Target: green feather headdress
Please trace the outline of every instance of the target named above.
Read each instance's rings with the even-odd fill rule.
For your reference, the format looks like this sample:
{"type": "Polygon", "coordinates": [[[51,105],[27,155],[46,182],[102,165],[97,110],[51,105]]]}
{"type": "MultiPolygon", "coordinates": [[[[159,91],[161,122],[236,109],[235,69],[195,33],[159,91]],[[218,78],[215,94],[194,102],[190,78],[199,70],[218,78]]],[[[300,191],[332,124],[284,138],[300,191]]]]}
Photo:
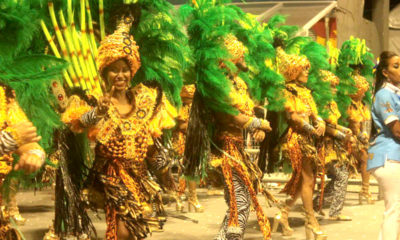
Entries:
{"type": "Polygon", "coordinates": [[[38,46],[34,40],[40,33],[40,9],[36,7],[37,2],[21,0],[17,1],[11,0],[3,2],[0,6],[0,81],[8,85],[15,90],[18,102],[29,118],[38,129],[38,134],[43,137],[40,143],[45,150],[49,152],[52,146],[53,130],[61,126],[61,122],[57,113],[53,110],[52,106],[54,98],[49,91],[50,81],[61,78],[62,71],[68,65],[65,61],[50,56],[44,55],[45,48],[36,48],[38,46]],[[14,40],[12,46],[10,46],[10,39],[14,40]]]}
{"type": "MultiPolygon", "coordinates": [[[[15,91],[18,103],[32,122],[37,128],[37,132],[42,138],[39,143],[48,154],[52,153],[54,148],[54,131],[62,126],[59,115],[53,110],[54,98],[49,89],[51,81],[61,79],[61,73],[69,65],[64,61],[54,57],[45,55],[45,43],[41,41],[40,24],[41,12],[41,8],[37,7],[40,2],[20,0],[17,1],[11,0],[0,3],[0,82],[11,87],[15,91]]],[[[8,175],[8,179],[3,185],[4,193],[7,198],[9,179],[14,177],[20,179],[22,185],[29,186],[35,185],[37,187],[41,185],[40,183],[33,184],[32,181],[36,174],[26,176],[20,172],[12,172],[8,175]]]]}
{"type": "Polygon", "coordinates": [[[351,98],[348,96],[358,91],[355,86],[355,82],[352,77],[353,72],[357,69],[360,69],[360,74],[366,78],[370,86],[369,90],[367,91],[363,100],[367,104],[371,104],[372,100],[372,92],[373,66],[374,66],[373,59],[373,55],[365,44],[365,40],[362,40],[358,38],[351,37],[350,39],[344,42],[340,50],[336,71],[336,75],[340,78],[340,83],[338,87],[337,100],[340,111],[342,115],[342,119],[346,119],[347,115],[347,110],[351,103],[351,98]]]}
{"type": "Polygon", "coordinates": [[[267,30],[271,32],[274,37],[275,44],[281,44],[287,54],[293,54],[302,55],[306,56],[310,63],[311,68],[310,68],[307,86],[312,92],[313,98],[317,105],[320,116],[326,118],[329,116],[325,106],[333,99],[329,83],[322,81],[320,70],[325,70],[329,69],[328,54],[325,48],[308,37],[293,37],[298,29],[296,26],[281,26],[285,21],[285,17],[278,15],[274,15],[266,26],[267,30]]]}
{"type": "Polygon", "coordinates": [[[264,31],[264,29],[255,18],[250,15],[245,13],[239,8],[237,8],[237,13],[242,18],[239,28],[235,30],[238,38],[247,47],[248,51],[245,55],[245,59],[249,69],[249,74],[243,74],[241,75],[248,85],[252,97],[261,103],[266,98],[268,101],[268,109],[276,111],[283,110],[284,100],[282,92],[285,87],[285,83],[284,78],[273,69],[272,65],[268,65],[265,63],[275,58],[276,54],[275,50],[272,44],[272,37],[268,31],[264,31]]]}
{"type": "MultiPolygon", "coordinates": [[[[189,45],[192,50],[194,62],[194,70],[196,77],[196,90],[200,94],[205,105],[214,111],[232,114],[237,114],[237,110],[230,105],[229,95],[230,89],[230,82],[226,76],[226,70],[219,67],[221,62],[225,59],[229,59],[229,54],[223,43],[224,39],[232,32],[233,26],[240,24],[235,20],[239,19],[236,9],[223,5],[229,1],[221,1],[201,0],[193,4],[186,4],[181,7],[180,12],[182,17],[187,23],[187,31],[189,38],[189,45]]],[[[227,60],[223,62],[229,67],[234,68],[227,60]]]]}
{"type": "Polygon", "coordinates": [[[276,96],[281,96],[280,92],[284,87],[283,77],[278,74],[271,68],[265,64],[265,60],[275,57],[275,51],[271,43],[272,39],[268,32],[263,31],[263,27],[251,16],[243,12],[239,7],[232,5],[225,5],[231,1],[216,1],[202,0],[192,4],[186,4],[180,8],[181,15],[188,23],[187,30],[189,37],[189,44],[192,48],[195,65],[194,69],[196,76],[197,89],[205,102],[212,110],[232,114],[238,113],[230,104],[229,100],[230,82],[226,77],[226,70],[219,67],[222,60],[229,68],[233,69],[236,67],[225,60],[229,58],[229,54],[223,45],[223,40],[230,34],[234,35],[246,46],[245,60],[249,68],[249,72],[240,74],[241,78],[247,83],[251,96],[256,100],[261,102],[267,97],[270,109],[281,109],[283,105],[283,99],[276,96]]]}
{"type": "MultiPolygon", "coordinates": [[[[136,16],[134,25],[131,30],[136,42],[139,46],[139,49],[142,65],[133,80],[133,84],[148,81],[158,81],[171,102],[176,105],[181,105],[180,92],[183,85],[183,75],[188,70],[190,58],[190,50],[188,46],[188,40],[178,15],[175,10],[173,5],[164,0],[139,0],[135,1],[117,0],[104,0],[105,18],[105,22],[109,22],[114,16],[115,11],[106,11],[109,9],[121,9],[121,6],[130,7],[136,16]]],[[[93,18],[97,19],[96,13],[98,12],[96,8],[99,5],[93,3],[93,18]]]]}

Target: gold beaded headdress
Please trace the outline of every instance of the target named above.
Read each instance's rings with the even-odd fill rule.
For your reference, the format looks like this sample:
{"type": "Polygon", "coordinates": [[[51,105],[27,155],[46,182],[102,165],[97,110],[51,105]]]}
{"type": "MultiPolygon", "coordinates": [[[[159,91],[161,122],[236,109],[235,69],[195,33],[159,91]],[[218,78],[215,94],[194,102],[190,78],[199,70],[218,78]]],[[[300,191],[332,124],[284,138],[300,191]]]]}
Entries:
{"type": "Polygon", "coordinates": [[[106,36],[103,41],[102,41],[98,50],[98,55],[96,60],[99,68],[99,73],[103,74],[104,69],[109,65],[117,60],[125,58],[129,63],[132,76],[134,76],[138,69],[140,68],[141,64],[139,52],[139,48],[134,40],[133,36],[129,35],[129,31],[133,21],[133,19],[129,17],[125,17],[118,25],[117,29],[115,30],[113,34],[106,36]]]}
{"type": "Polygon", "coordinates": [[[224,44],[228,51],[230,53],[232,57],[230,60],[235,64],[244,56],[245,51],[245,47],[242,42],[241,42],[232,34],[230,34],[225,38],[224,43],[224,44]]]}
{"type": "Polygon", "coordinates": [[[289,54],[285,53],[283,49],[279,47],[277,49],[277,56],[279,63],[279,70],[281,74],[285,77],[287,83],[288,82],[295,80],[303,70],[305,68],[310,67],[310,63],[307,57],[293,54],[289,54]]]}
{"type": "Polygon", "coordinates": [[[351,98],[356,98],[356,99],[360,98],[367,92],[369,88],[369,84],[365,77],[364,77],[358,73],[356,73],[352,75],[352,77],[355,83],[355,87],[357,88],[357,92],[353,94],[350,95],[351,98]]]}
{"type": "Polygon", "coordinates": [[[195,89],[195,85],[193,84],[189,84],[191,85],[184,85],[182,89],[180,94],[182,98],[193,98],[194,96],[195,89]]]}
{"type": "Polygon", "coordinates": [[[321,75],[322,77],[322,81],[327,82],[329,82],[331,86],[337,86],[339,83],[339,79],[336,75],[329,71],[325,70],[320,70],[321,75]]]}

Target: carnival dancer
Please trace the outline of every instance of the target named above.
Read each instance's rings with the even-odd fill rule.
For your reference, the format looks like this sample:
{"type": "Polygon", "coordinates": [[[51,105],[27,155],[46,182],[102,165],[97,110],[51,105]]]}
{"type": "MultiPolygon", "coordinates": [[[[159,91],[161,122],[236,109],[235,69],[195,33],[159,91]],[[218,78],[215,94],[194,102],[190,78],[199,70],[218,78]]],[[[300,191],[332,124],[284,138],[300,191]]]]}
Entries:
{"type": "Polygon", "coordinates": [[[179,107],[183,73],[187,66],[187,39],[178,20],[174,18],[173,6],[165,0],[146,1],[105,0],[103,1],[67,1],[63,3],[48,1],[48,16],[44,16],[41,25],[50,49],[54,55],[68,62],[69,66],[63,73],[63,83],[52,83],[53,90],[63,114],[62,118],[70,129],[59,128],[56,145],[60,151],[55,154],[59,164],[56,188],[56,208],[54,228],[46,239],[55,239],[73,237],[85,239],[94,237],[95,233],[90,220],[87,215],[84,203],[90,203],[95,208],[107,208],[107,239],[143,239],[154,229],[159,229],[165,219],[151,213],[154,207],[155,212],[162,213],[159,191],[159,186],[148,177],[149,170],[158,177],[168,179],[165,164],[165,151],[159,151],[160,141],[152,138],[160,137],[162,129],[173,127],[176,112],[169,102],[179,107]],[[96,144],[94,163],[90,152],[85,129],[89,129],[89,136],[96,144]],[[94,120],[84,113],[95,108],[91,114],[98,113],[94,120]],[[80,16],[80,24],[75,23],[76,15],[80,16]],[[78,124],[81,115],[87,116],[82,118],[83,125],[78,124]],[[96,192],[92,183],[99,184],[96,192]],[[126,25],[118,24],[127,20],[126,25]],[[57,46],[52,36],[56,36],[57,46]],[[136,35],[134,41],[130,34],[136,35]],[[128,27],[133,21],[133,28],[128,27]],[[118,185],[114,180],[118,178],[118,185]],[[66,88],[64,93],[62,87],[66,88]]]}
{"type": "MultiPolygon", "coordinates": [[[[0,142],[0,184],[3,190],[0,198],[4,201],[9,198],[8,193],[13,180],[22,181],[28,179],[25,183],[32,185],[30,181],[35,174],[23,175],[16,170],[24,170],[28,173],[36,172],[43,164],[46,159],[45,151],[51,152],[54,129],[61,124],[59,117],[52,108],[51,95],[48,90],[51,81],[60,78],[63,70],[67,66],[66,62],[57,58],[43,54],[44,50],[37,46],[42,46],[38,36],[40,29],[40,11],[35,2],[23,1],[7,1],[2,3],[0,7],[0,13],[2,20],[2,25],[0,32],[0,108],[1,125],[0,142]],[[19,156],[19,160],[12,161],[15,154],[19,156]]],[[[0,220],[0,239],[21,239],[17,232],[9,224],[9,211],[3,211],[0,220]]]]}
{"type": "MultiPolygon", "coordinates": [[[[119,24],[117,30],[103,40],[98,51],[97,61],[100,73],[108,88],[105,97],[101,98],[97,107],[91,108],[76,96],[70,99],[69,106],[63,116],[63,120],[76,130],[91,128],[91,136],[97,143],[95,151],[96,157],[91,173],[89,196],[91,196],[90,191],[99,191],[105,194],[104,205],[106,212],[107,231],[106,240],[119,239],[143,239],[153,230],[162,228],[165,219],[162,215],[163,211],[159,186],[149,178],[148,169],[158,159],[152,155],[156,153],[153,139],[160,137],[163,129],[172,128],[175,124],[174,119],[177,114],[175,109],[166,98],[159,86],[152,87],[139,84],[130,89],[130,81],[141,65],[139,50],[132,36],[128,35],[133,19],[127,16],[119,24]],[[125,44],[128,39],[131,44],[129,47],[125,44]]],[[[156,169],[162,173],[168,166],[156,169]]]]}
{"type": "MultiPolygon", "coordinates": [[[[326,125],[326,132],[323,139],[324,145],[324,155],[325,170],[326,174],[331,180],[324,188],[324,192],[317,195],[314,199],[314,209],[322,208],[320,204],[325,205],[325,202],[329,201],[329,219],[337,221],[351,221],[350,217],[341,214],[344,204],[349,174],[349,148],[355,140],[350,129],[343,126],[338,123],[341,115],[336,102],[333,100],[326,106],[329,116],[325,119],[326,125]],[[323,201],[320,203],[321,194],[323,194],[323,201]]],[[[332,93],[335,97],[337,90],[337,86],[339,83],[339,78],[331,72],[326,70],[321,70],[323,81],[328,82],[330,85],[332,93]]]]}
{"type": "Polygon", "coordinates": [[[362,178],[362,187],[359,196],[359,203],[361,204],[365,201],[369,204],[375,203],[369,191],[369,185],[370,173],[366,172],[368,156],[367,151],[371,125],[371,116],[369,108],[372,100],[371,93],[371,83],[373,63],[371,54],[365,44],[365,41],[357,38],[352,38],[343,43],[340,51],[337,71],[337,75],[340,79],[338,94],[350,96],[351,101],[339,105],[343,120],[343,122],[348,123],[348,127],[352,130],[354,136],[356,136],[356,143],[352,151],[353,165],[358,168],[362,178]],[[347,88],[344,92],[340,88],[347,88]]]}
{"type": "Polygon", "coordinates": [[[250,204],[253,204],[264,240],[271,239],[270,224],[257,199],[257,191],[267,192],[261,187],[260,180],[262,173],[258,167],[249,158],[244,149],[244,130],[250,131],[258,142],[265,138],[265,131],[271,131],[268,120],[256,117],[254,113],[255,101],[261,105],[266,97],[271,106],[282,106],[280,89],[283,89],[283,78],[265,64],[265,60],[275,52],[268,40],[268,36],[264,35],[258,22],[238,8],[223,2],[207,0],[201,0],[182,6],[181,12],[188,21],[189,46],[193,49],[196,91],[194,97],[188,126],[185,150],[185,175],[192,176],[204,176],[208,165],[221,168],[225,186],[225,198],[228,205],[228,209],[219,232],[215,239],[243,239],[250,210],[250,204]]]}
{"type": "MultiPolygon", "coordinates": [[[[248,156],[244,151],[243,129],[253,132],[254,136],[257,141],[262,141],[265,135],[263,131],[271,131],[268,121],[254,117],[254,109],[255,105],[249,95],[246,83],[239,76],[239,72],[230,72],[228,76],[232,85],[229,96],[231,101],[232,106],[238,110],[239,114],[235,116],[216,112],[214,116],[216,121],[215,142],[219,142],[220,146],[216,148],[221,152],[215,157],[219,159],[223,174],[225,183],[225,198],[229,208],[222,224],[221,229],[216,239],[243,239],[244,232],[250,211],[250,204],[253,203],[256,211],[260,227],[264,237],[270,232],[269,223],[261,208],[256,197],[257,189],[254,189],[253,183],[261,174],[260,170],[251,161],[248,156]]],[[[231,35],[223,41],[225,45],[232,57],[230,61],[236,65],[245,67],[244,56],[244,45],[231,35]]]]}
{"type": "MultiPolygon", "coordinates": [[[[13,168],[12,166],[13,160],[12,154],[18,154],[20,158],[17,164],[14,166],[14,170],[23,170],[28,173],[32,173],[39,169],[44,163],[46,154],[37,142],[42,138],[36,134],[36,129],[27,118],[25,114],[19,106],[16,100],[14,91],[10,88],[4,85],[0,85],[0,99],[1,103],[0,110],[0,116],[2,119],[2,124],[0,134],[0,152],[1,156],[0,161],[0,184],[1,186],[6,176],[13,168]]],[[[0,239],[15,240],[21,239],[19,233],[10,226],[9,217],[10,217],[7,211],[2,211],[0,221],[0,239]]]]}
{"type": "Polygon", "coordinates": [[[327,235],[322,231],[314,214],[312,197],[317,172],[321,165],[319,157],[318,159],[315,143],[315,138],[319,138],[324,135],[325,129],[325,123],[318,114],[318,111],[310,90],[304,86],[308,80],[308,76],[310,68],[310,63],[307,57],[293,54],[286,54],[282,48],[278,47],[277,52],[277,57],[280,61],[279,66],[280,71],[286,79],[286,85],[285,96],[286,98],[285,109],[289,127],[286,134],[283,139],[282,150],[283,157],[291,161],[293,172],[291,178],[283,190],[292,197],[280,205],[280,213],[275,217],[276,227],[279,223],[282,227],[284,235],[291,235],[293,231],[288,222],[288,214],[298,197],[302,196],[303,205],[306,215],[306,220],[305,224],[306,232],[306,238],[327,239],[327,235]]]}

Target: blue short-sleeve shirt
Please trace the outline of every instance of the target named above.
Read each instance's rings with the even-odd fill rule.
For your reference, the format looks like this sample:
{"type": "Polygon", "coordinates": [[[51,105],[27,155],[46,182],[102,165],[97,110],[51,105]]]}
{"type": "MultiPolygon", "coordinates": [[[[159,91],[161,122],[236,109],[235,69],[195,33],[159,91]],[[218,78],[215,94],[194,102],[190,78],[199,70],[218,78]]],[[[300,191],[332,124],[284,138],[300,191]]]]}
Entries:
{"type": "Polygon", "coordinates": [[[383,87],[376,93],[374,102],[372,108],[372,118],[378,132],[377,136],[371,144],[368,151],[369,155],[367,167],[367,170],[369,170],[380,167],[385,165],[386,160],[390,159],[391,160],[400,161],[400,141],[395,139],[388,126],[392,122],[400,119],[400,89],[397,87],[389,83],[385,83],[383,87]]]}

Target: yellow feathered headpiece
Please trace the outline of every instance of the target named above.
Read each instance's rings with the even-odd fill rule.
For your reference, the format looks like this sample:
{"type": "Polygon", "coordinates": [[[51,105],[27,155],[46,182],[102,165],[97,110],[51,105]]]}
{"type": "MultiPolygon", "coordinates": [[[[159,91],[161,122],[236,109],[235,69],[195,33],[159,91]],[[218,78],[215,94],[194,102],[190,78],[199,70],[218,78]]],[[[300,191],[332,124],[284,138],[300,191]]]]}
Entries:
{"type": "Polygon", "coordinates": [[[125,58],[129,63],[132,76],[134,76],[138,69],[140,68],[141,64],[139,52],[139,48],[134,40],[133,36],[129,35],[130,28],[132,24],[133,19],[129,17],[125,17],[118,25],[117,29],[115,30],[113,34],[106,36],[103,41],[102,41],[98,50],[98,55],[96,60],[99,68],[99,73],[102,75],[105,68],[117,60],[125,58]]]}
{"type": "Polygon", "coordinates": [[[242,42],[241,42],[232,34],[229,34],[226,38],[225,37],[224,44],[228,51],[231,54],[232,58],[230,59],[235,65],[244,55],[245,51],[245,47],[242,42]]]}
{"type": "Polygon", "coordinates": [[[193,84],[189,84],[191,85],[185,85],[183,86],[180,94],[182,98],[193,98],[194,96],[195,89],[195,85],[193,84]]]}
{"type": "Polygon", "coordinates": [[[339,83],[339,79],[336,75],[329,71],[325,70],[320,70],[321,75],[322,77],[322,81],[327,82],[329,82],[331,86],[337,86],[339,83]]]}
{"type": "Polygon", "coordinates": [[[310,67],[310,63],[307,57],[293,54],[289,54],[285,53],[283,49],[279,47],[277,49],[277,56],[279,63],[279,71],[285,78],[287,83],[288,82],[295,80],[304,69],[310,67]]]}
{"type": "Polygon", "coordinates": [[[357,92],[353,94],[350,95],[350,97],[354,99],[358,99],[362,98],[369,88],[370,87],[368,82],[365,77],[364,77],[358,73],[354,73],[352,76],[353,79],[355,83],[355,87],[357,88],[357,92]]]}

